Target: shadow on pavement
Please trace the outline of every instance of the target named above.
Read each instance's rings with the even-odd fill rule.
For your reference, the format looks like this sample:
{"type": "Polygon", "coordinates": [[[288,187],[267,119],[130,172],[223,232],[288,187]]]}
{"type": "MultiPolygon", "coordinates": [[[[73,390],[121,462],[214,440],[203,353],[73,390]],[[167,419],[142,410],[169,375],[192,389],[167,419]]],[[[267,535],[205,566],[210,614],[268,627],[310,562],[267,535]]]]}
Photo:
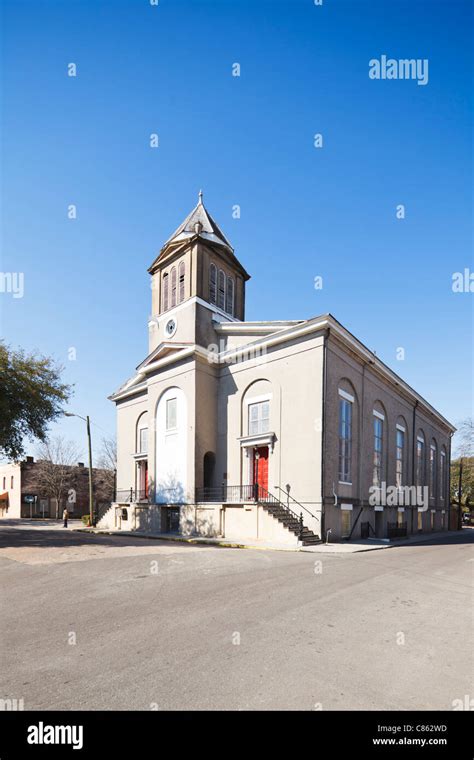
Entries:
{"type": "Polygon", "coordinates": [[[408,548],[412,546],[428,546],[456,544],[469,544],[474,542],[474,527],[470,526],[464,526],[460,531],[454,530],[444,533],[438,534],[434,533],[430,538],[421,538],[412,540],[409,542],[403,542],[399,544],[395,541],[391,542],[391,547],[408,548]]]}
{"type": "MultiPolygon", "coordinates": [[[[170,546],[170,541],[157,539],[148,539],[147,535],[134,537],[127,535],[111,535],[80,532],[57,525],[49,529],[42,524],[17,527],[17,523],[8,525],[6,521],[1,521],[0,526],[0,549],[10,547],[18,548],[23,547],[32,548],[75,547],[95,545],[108,546],[142,546],[147,545],[170,546]]],[[[208,548],[221,549],[222,547],[210,545],[188,544],[184,542],[177,542],[181,548],[208,548]]],[[[80,521],[74,521],[78,523],[73,527],[80,527],[80,521]]]]}

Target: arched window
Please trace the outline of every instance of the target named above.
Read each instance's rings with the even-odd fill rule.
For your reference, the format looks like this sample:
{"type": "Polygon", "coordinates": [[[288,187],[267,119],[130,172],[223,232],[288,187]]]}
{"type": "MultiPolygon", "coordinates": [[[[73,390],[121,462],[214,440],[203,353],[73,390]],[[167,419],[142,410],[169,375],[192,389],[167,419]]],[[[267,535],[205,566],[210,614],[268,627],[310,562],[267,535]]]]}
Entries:
{"type": "Polygon", "coordinates": [[[172,267],[171,272],[171,307],[177,306],[176,305],[177,288],[176,275],[176,267],[172,267]]]}
{"type": "Polygon", "coordinates": [[[211,263],[209,273],[209,300],[211,304],[216,304],[217,300],[217,269],[215,264],[211,263]]]}
{"type": "Polygon", "coordinates": [[[234,281],[232,277],[228,277],[227,280],[226,308],[227,313],[233,316],[234,314],[234,281]]]}
{"type": "Polygon", "coordinates": [[[140,415],[140,416],[137,422],[136,431],[136,454],[144,454],[148,452],[148,430],[147,413],[145,412],[140,415]]]}
{"type": "Polygon", "coordinates": [[[190,496],[187,487],[187,403],[186,394],[179,387],[170,387],[160,396],[156,408],[156,415],[153,427],[154,432],[155,452],[154,462],[155,466],[154,475],[155,503],[163,504],[183,504],[187,502],[190,496]]]}
{"type": "Polygon", "coordinates": [[[386,430],[386,420],[382,405],[377,401],[373,410],[373,485],[380,488],[385,478],[385,454],[386,448],[385,444],[386,430]]]}
{"type": "Polygon", "coordinates": [[[179,265],[179,289],[178,302],[180,303],[184,301],[185,295],[185,262],[181,261],[179,265]]]}
{"type": "Polygon", "coordinates": [[[215,454],[212,452],[207,452],[204,457],[203,464],[203,480],[204,488],[211,488],[213,484],[215,464],[215,454]]]}
{"type": "Polygon", "coordinates": [[[446,470],[447,465],[446,450],[444,446],[442,446],[440,456],[440,499],[443,500],[446,498],[446,488],[447,480],[446,481],[447,468],[446,470]]]}
{"type": "Polygon", "coordinates": [[[163,276],[163,305],[162,310],[164,311],[168,310],[169,306],[169,276],[166,272],[163,276]]]}
{"type": "Polygon", "coordinates": [[[270,431],[270,418],[272,394],[272,388],[271,383],[266,379],[262,378],[251,383],[251,384],[244,393],[242,399],[242,421],[243,425],[242,432],[244,436],[251,436],[263,434],[270,431]]]}
{"type": "Polygon", "coordinates": [[[416,486],[423,486],[425,483],[425,438],[423,433],[420,429],[417,434],[416,449],[416,486]]]}
{"type": "Polygon", "coordinates": [[[342,388],[338,388],[339,406],[339,482],[346,483],[352,483],[352,448],[353,420],[354,396],[342,388]]]}
{"type": "Polygon", "coordinates": [[[220,309],[225,310],[226,281],[226,277],[223,270],[219,270],[218,281],[218,297],[217,304],[220,309]]]}
{"type": "Polygon", "coordinates": [[[432,439],[430,446],[429,473],[429,494],[430,498],[435,498],[436,494],[437,472],[437,445],[435,439],[432,439]]]}
{"type": "Polygon", "coordinates": [[[396,429],[395,433],[396,437],[396,452],[395,473],[396,485],[399,489],[406,484],[407,480],[407,428],[406,423],[403,417],[399,417],[396,424],[396,429]]]}

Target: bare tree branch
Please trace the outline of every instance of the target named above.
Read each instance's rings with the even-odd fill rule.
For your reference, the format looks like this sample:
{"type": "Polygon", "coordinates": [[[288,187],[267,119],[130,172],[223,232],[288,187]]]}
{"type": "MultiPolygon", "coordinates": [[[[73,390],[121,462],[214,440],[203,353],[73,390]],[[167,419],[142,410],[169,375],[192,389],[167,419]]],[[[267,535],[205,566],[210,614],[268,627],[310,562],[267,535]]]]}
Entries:
{"type": "Polygon", "coordinates": [[[72,469],[78,462],[82,453],[74,443],[59,436],[47,440],[39,445],[37,449],[37,471],[38,485],[43,493],[56,501],[56,519],[60,514],[61,504],[66,497],[68,489],[72,487],[72,469]]]}
{"type": "Polygon", "coordinates": [[[474,456],[474,421],[472,417],[468,417],[460,422],[454,437],[455,457],[470,457],[474,456]]]}

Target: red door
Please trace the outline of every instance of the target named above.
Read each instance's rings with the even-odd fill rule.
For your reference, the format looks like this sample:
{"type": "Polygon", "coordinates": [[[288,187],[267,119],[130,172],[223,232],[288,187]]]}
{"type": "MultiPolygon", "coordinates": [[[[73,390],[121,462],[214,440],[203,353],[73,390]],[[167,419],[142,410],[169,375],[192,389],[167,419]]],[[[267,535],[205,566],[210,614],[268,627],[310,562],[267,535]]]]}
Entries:
{"type": "Polygon", "coordinates": [[[144,493],[145,499],[147,499],[149,494],[148,491],[148,462],[146,461],[144,466],[145,468],[145,495],[144,493]]]}
{"type": "Polygon", "coordinates": [[[268,461],[269,455],[268,446],[263,447],[259,447],[253,450],[253,472],[252,481],[253,485],[258,484],[258,486],[266,491],[268,490],[268,461]]]}

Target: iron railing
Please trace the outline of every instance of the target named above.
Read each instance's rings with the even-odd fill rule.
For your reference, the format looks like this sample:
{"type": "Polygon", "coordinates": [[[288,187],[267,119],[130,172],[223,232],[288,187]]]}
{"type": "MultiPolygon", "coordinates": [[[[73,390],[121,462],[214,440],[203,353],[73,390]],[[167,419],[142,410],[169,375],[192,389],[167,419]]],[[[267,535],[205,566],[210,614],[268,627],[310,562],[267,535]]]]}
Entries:
{"type": "Polygon", "coordinates": [[[239,485],[224,485],[216,487],[205,487],[196,489],[196,502],[240,503],[253,502],[257,502],[265,504],[276,504],[280,505],[291,512],[287,506],[265,488],[257,484],[239,485]]]}
{"type": "Polygon", "coordinates": [[[361,537],[362,539],[366,539],[370,537],[370,532],[373,532],[372,533],[375,538],[376,534],[375,531],[370,522],[366,521],[367,522],[361,522],[361,537]]]}
{"type": "Polygon", "coordinates": [[[141,502],[148,503],[149,499],[148,492],[145,490],[130,488],[126,490],[117,490],[116,495],[115,501],[118,503],[136,503],[141,502]]]}
{"type": "Polygon", "coordinates": [[[293,503],[297,504],[300,508],[304,510],[312,517],[317,520],[318,518],[312,513],[303,504],[298,501],[286,491],[279,486],[275,486],[275,488],[276,488],[288,498],[286,499],[291,499],[293,503]]]}
{"type": "Polygon", "coordinates": [[[242,503],[252,501],[256,501],[256,492],[254,484],[246,485],[224,485],[216,487],[204,487],[196,489],[196,502],[242,503]]]}
{"type": "Polygon", "coordinates": [[[387,538],[399,538],[407,536],[407,522],[405,522],[400,524],[396,523],[387,523],[387,538]]]}
{"type": "Polygon", "coordinates": [[[289,508],[289,506],[280,501],[277,497],[272,494],[266,489],[257,484],[254,486],[256,495],[256,501],[266,507],[272,507],[281,510],[289,517],[298,522],[299,541],[303,539],[304,524],[303,523],[303,515],[301,511],[299,515],[289,508]]]}
{"type": "Polygon", "coordinates": [[[206,487],[196,489],[196,502],[238,503],[245,503],[254,502],[270,508],[276,508],[283,511],[288,517],[298,522],[300,539],[302,536],[304,528],[302,511],[299,515],[291,509],[265,488],[257,484],[251,484],[247,485],[223,485],[219,487],[206,487]]]}

